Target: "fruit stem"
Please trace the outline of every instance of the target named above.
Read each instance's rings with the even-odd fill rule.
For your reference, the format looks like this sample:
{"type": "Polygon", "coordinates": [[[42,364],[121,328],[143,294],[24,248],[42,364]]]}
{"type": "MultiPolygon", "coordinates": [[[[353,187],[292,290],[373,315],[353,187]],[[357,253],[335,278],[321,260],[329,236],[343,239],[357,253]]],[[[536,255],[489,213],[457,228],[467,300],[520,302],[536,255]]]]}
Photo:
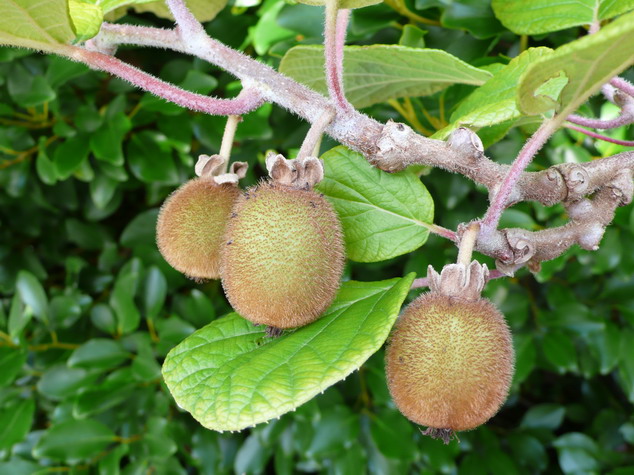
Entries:
{"type": "Polygon", "coordinates": [[[317,147],[320,142],[325,129],[332,121],[335,116],[335,110],[331,108],[327,108],[324,112],[311,126],[302,144],[297,156],[298,159],[303,159],[309,156],[313,156],[317,147]]]}
{"type": "Polygon", "coordinates": [[[467,266],[471,263],[472,254],[480,229],[480,224],[476,222],[469,224],[460,240],[458,257],[457,259],[457,263],[467,266]]]}
{"type": "Polygon", "coordinates": [[[222,139],[219,155],[224,161],[222,173],[227,173],[230,156],[238,123],[243,119],[238,115],[228,115],[227,120],[222,139]]]}

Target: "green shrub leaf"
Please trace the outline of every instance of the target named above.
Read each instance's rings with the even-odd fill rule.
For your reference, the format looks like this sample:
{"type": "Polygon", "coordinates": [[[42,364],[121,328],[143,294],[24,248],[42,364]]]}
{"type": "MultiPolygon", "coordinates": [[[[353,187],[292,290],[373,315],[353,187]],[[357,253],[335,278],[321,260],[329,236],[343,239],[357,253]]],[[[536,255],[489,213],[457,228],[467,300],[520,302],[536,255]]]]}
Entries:
{"type": "Polygon", "coordinates": [[[528,34],[532,35],[551,32],[581,25],[588,25],[594,22],[608,19],[634,9],[634,0],[578,0],[572,2],[568,0],[531,0],[529,4],[524,0],[492,0],[492,7],[498,19],[509,29],[517,34],[528,34]]]}
{"type": "Polygon", "coordinates": [[[70,463],[90,458],[96,455],[114,441],[115,435],[106,425],[94,420],[87,419],[85,420],[70,420],[55,425],[46,431],[33,450],[33,456],[39,459],[44,457],[56,460],[64,460],[70,463]]]}
{"type": "Polygon", "coordinates": [[[525,114],[539,114],[555,108],[565,117],[575,110],[604,84],[634,63],[634,12],[619,18],[595,34],[583,37],[559,48],[549,55],[534,62],[522,76],[519,88],[519,107],[525,114]],[[563,75],[568,79],[557,101],[540,89],[548,82],[563,75]]]}
{"type": "Polygon", "coordinates": [[[29,431],[31,427],[33,420],[35,408],[35,402],[32,398],[27,400],[23,400],[6,408],[0,412],[0,449],[7,449],[16,443],[22,441],[29,431]]]}
{"type": "MultiPolygon", "coordinates": [[[[372,46],[354,46],[346,47],[344,53],[344,83],[346,96],[353,105],[360,108],[401,97],[430,95],[454,84],[482,85],[492,76],[489,72],[473,67],[445,51],[430,49],[422,49],[391,45],[376,45],[372,46]]],[[[287,52],[280,65],[280,71],[296,80],[321,93],[326,94],[327,90],[324,73],[324,57],[323,46],[296,46],[287,52]]]]}
{"type": "Polygon", "coordinates": [[[415,275],[411,274],[404,278],[377,282],[345,282],[333,303],[320,320],[275,339],[267,338],[263,327],[256,327],[235,313],[215,321],[188,337],[167,355],[163,368],[163,375],[172,394],[179,405],[190,412],[205,427],[216,430],[240,430],[291,411],[331,385],[351,374],[372,354],[378,350],[386,339],[415,275]]]}
{"type": "Polygon", "coordinates": [[[360,262],[374,262],[383,260],[413,251],[425,243],[429,234],[429,226],[433,221],[434,205],[430,194],[417,176],[411,170],[390,174],[373,167],[359,154],[343,147],[336,147],[323,155],[325,171],[325,178],[316,188],[326,195],[337,211],[343,227],[347,254],[350,259],[360,262]]]}
{"type": "Polygon", "coordinates": [[[24,304],[30,308],[35,316],[44,321],[48,321],[48,300],[45,292],[41,284],[33,274],[25,270],[19,272],[16,284],[16,288],[24,304]]]}

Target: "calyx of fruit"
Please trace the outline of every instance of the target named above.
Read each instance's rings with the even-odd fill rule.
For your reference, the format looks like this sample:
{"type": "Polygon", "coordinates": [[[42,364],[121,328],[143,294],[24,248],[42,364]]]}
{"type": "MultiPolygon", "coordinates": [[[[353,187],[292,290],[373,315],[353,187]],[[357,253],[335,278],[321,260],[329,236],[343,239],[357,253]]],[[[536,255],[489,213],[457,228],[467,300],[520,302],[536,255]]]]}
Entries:
{"type": "Polygon", "coordinates": [[[226,159],[217,154],[212,155],[200,155],[195,166],[195,172],[198,177],[209,177],[213,179],[216,184],[220,184],[229,183],[237,185],[240,179],[244,178],[248,169],[248,163],[244,162],[235,162],[231,163],[228,172],[224,172],[226,159]]]}

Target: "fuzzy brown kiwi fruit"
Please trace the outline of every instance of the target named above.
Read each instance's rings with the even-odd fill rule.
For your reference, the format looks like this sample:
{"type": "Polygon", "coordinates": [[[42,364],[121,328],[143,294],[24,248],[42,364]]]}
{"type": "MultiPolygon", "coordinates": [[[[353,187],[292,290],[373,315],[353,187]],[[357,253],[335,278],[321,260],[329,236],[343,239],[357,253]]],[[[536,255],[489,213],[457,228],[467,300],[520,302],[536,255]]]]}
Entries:
{"type": "Polygon", "coordinates": [[[226,233],[226,243],[222,252],[222,284],[229,301],[238,313],[254,323],[282,329],[303,326],[317,319],[332,302],[339,287],[344,265],[344,245],[341,227],[335,211],[324,197],[307,186],[300,189],[273,181],[263,183],[246,191],[236,202],[226,233]]]}
{"type": "Polygon", "coordinates": [[[511,334],[503,316],[491,302],[485,299],[467,300],[434,292],[430,292],[419,297],[408,306],[397,322],[386,351],[386,370],[388,386],[394,401],[401,412],[415,423],[430,427],[430,435],[448,434],[475,428],[494,416],[506,399],[513,375],[514,357],[511,334]]]}
{"type": "Polygon", "coordinates": [[[191,278],[199,280],[220,278],[220,250],[224,242],[223,236],[233,205],[241,193],[238,187],[232,183],[217,184],[213,176],[205,176],[187,181],[167,198],[160,211],[157,223],[157,245],[162,255],[171,266],[191,278]]]}

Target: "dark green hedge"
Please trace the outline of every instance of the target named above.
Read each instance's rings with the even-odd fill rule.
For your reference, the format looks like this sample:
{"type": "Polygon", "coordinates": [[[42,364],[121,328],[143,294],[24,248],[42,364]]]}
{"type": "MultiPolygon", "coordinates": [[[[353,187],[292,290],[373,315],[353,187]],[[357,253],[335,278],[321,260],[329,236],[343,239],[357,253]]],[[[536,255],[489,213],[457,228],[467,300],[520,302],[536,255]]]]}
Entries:
{"type": "MultiPolygon", "coordinates": [[[[225,119],[194,114],[133,89],[123,82],[61,59],[4,48],[0,49],[0,475],[40,473],[166,474],[195,473],[402,473],[605,473],[634,474],[634,214],[631,207],[620,209],[598,252],[572,250],[533,275],[524,270],[515,277],[490,282],[485,294],[502,308],[514,333],[517,356],[516,375],[508,403],[486,426],[460,435],[460,443],[445,444],[425,437],[393,408],[385,383],[382,350],[356,373],[292,413],[243,433],[223,434],[208,431],[176,407],[160,377],[160,365],[167,352],[191,332],[230,310],[218,282],[195,284],[167,266],[155,247],[154,227],[159,205],[172,190],[193,175],[194,156],[217,152],[225,119]]],[[[215,37],[251,53],[267,51],[260,59],[276,66],[283,52],[295,44],[320,42],[320,9],[286,5],[273,21],[294,33],[276,41],[255,9],[226,11],[208,27],[215,37]]],[[[455,2],[445,8],[447,28],[428,27],[426,46],[444,49],[476,65],[487,64],[498,55],[516,55],[521,42],[475,2],[455,2]],[[478,10],[461,16],[460,6],[478,10]]],[[[234,158],[250,162],[249,185],[262,175],[265,152],[272,149],[292,155],[299,146],[308,125],[269,104],[249,115],[239,128],[234,158]]],[[[163,51],[122,50],[119,56],[165,79],[202,93],[231,97],[239,87],[229,76],[202,62],[163,51]]],[[[422,170],[422,179],[436,200],[436,223],[450,228],[483,214],[487,197],[465,178],[433,170],[422,170]]],[[[438,268],[455,259],[455,246],[433,236],[425,246],[410,255],[377,264],[350,264],[346,276],[360,280],[381,280],[413,271],[424,274],[429,263],[438,268]]],[[[355,12],[350,39],[360,44],[399,42],[405,19],[383,4],[355,12]]],[[[580,137],[559,131],[532,166],[537,170],[562,161],[588,160],[598,152],[580,137]]],[[[563,208],[524,204],[506,213],[502,224],[537,229],[566,222],[563,208]]],[[[436,119],[447,113],[471,89],[457,85],[431,97],[412,100],[425,127],[434,128],[423,111],[436,119]]],[[[518,128],[487,152],[495,160],[509,163],[528,135],[518,128]]],[[[553,47],[579,34],[573,29],[534,40],[553,47]]],[[[380,105],[366,111],[381,120],[400,117],[389,105],[380,105]]],[[[149,15],[127,21],[158,22],[149,15]]],[[[418,0],[412,9],[430,2],[418,0]]]]}

